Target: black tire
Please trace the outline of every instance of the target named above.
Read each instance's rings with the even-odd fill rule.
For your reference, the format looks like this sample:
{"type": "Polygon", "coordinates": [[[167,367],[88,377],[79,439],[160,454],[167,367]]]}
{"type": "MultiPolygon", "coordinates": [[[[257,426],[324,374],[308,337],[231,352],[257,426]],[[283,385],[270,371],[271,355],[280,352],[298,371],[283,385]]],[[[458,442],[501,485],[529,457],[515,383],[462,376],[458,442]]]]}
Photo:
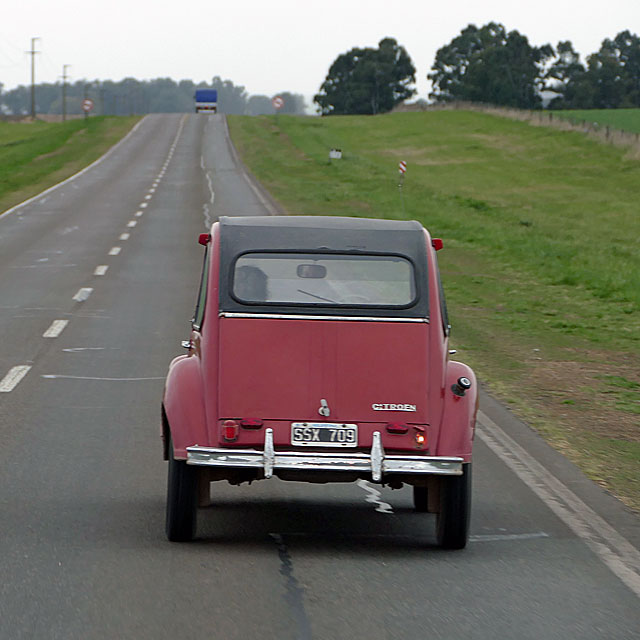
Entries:
{"type": "Polygon", "coordinates": [[[427,487],[423,487],[413,486],[413,497],[415,510],[418,512],[428,512],[428,491],[427,487]]]}
{"type": "Polygon", "coordinates": [[[437,540],[439,545],[446,549],[463,549],[468,541],[471,505],[471,463],[463,464],[463,475],[459,476],[443,477],[441,481],[440,492],[440,509],[436,520],[437,540]]]}
{"type": "Polygon", "coordinates": [[[197,520],[197,468],[189,465],[183,460],[174,459],[173,445],[170,438],[169,445],[169,457],[166,514],[166,534],[169,541],[176,542],[184,542],[191,541],[195,535],[197,520]]]}

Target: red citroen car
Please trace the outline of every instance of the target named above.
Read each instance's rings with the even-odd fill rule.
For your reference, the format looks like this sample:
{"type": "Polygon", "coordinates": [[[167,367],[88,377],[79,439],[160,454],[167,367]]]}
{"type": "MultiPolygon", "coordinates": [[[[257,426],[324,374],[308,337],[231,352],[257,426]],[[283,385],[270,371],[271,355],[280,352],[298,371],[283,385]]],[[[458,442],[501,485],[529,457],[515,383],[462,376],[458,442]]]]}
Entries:
{"type": "Polygon", "coordinates": [[[284,480],[325,483],[363,480],[396,488],[411,484],[416,510],[435,513],[438,544],[446,548],[464,548],[468,539],[471,487],[471,461],[477,406],[477,387],[472,369],[449,358],[447,313],[435,253],[443,244],[415,221],[307,216],[277,217],[222,217],[200,241],[205,247],[204,265],[190,340],[183,343],[189,352],[171,361],[162,403],[162,432],[165,459],[169,461],[166,530],[169,541],[187,541],[195,536],[197,508],[209,503],[210,482],[224,480],[232,484],[274,477],[284,480]]]}

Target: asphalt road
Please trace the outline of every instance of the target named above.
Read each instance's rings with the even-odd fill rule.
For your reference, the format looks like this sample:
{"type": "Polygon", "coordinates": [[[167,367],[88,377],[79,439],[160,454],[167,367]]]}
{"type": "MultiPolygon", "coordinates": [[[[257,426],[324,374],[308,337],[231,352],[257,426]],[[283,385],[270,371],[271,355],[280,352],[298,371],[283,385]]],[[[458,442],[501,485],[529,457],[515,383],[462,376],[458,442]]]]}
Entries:
{"type": "Polygon", "coordinates": [[[166,474],[159,438],[159,406],[166,367],[187,336],[203,256],[196,238],[217,215],[269,215],[275,209],[235,163],[222,116],[149,116],[101,162],[69,182],[0,218],[0,639],[187,638],[370,639],[397,638],[640,639],[640,520],[585,477],[505,410],[484,395],[474,465],[474,499],[471,542],[463,552],[445,552],[435,547],[433,515],[413,513],[410,490],[378,490],[371,484],[309,485],[271,480],[238,487],[217,483],[212,486],[213,506],[200,512],[197,542],[171,545],[164,537],[166,474]]]}

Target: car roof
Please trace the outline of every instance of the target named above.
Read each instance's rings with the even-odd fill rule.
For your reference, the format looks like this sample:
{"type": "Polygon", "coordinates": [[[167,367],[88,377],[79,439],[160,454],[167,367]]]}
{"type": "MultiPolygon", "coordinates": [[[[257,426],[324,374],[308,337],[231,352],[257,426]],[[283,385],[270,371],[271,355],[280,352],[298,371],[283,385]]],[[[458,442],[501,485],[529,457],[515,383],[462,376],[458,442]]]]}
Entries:
{"type": "Polygon", "coordinates": [[[331,251],[358,251],[380,253],[398,253],[413,259],[425,251],[424,229],[418,222],[376,219],[323,216],[276,216],[230,217],[220,216],[221,236],[225,250],[236,252],[259,249],[268,250],[279,250],[314,251],[320,249],[327,249],[331,251]]]}
{"type": "Polygon", "coordinates": [[[408,220],[375,219],[371,218],[309,215],[311,216],[297,215],[290,216],[220,216],[221,224],[232,226],[253,227],[274,227],[328,229],[343,229],[347,228],[366,229],[391,229],[404,230],[408,229],[421,230],[423,226],[416,221],[408,220]]]}

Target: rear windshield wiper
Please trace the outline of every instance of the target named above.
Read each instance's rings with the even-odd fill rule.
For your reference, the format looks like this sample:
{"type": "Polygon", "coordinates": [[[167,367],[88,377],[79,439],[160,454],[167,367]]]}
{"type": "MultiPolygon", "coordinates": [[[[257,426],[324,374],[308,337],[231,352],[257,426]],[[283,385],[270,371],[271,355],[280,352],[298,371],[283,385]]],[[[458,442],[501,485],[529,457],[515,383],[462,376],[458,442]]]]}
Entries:
{"type": "Polygon", "coordinates": [[[308,295],[317,299],[335,304],[339,304],[336,301],[316,295],[306,291],[299,289],[297,289],[297,291],[306,295],[308,295]]]}

